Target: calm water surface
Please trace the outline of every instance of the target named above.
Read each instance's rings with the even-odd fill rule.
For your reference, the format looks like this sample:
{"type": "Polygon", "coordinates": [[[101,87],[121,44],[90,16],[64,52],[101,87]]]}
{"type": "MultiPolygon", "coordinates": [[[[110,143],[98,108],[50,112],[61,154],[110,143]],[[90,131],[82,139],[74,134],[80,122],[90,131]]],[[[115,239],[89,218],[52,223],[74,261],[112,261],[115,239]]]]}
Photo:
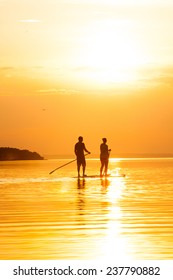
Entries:
{"type": "MultiPolygon", "coordinates": [[[[68,165],[50,175],[49,172],[71,160],[71,159],[36,161],[0,162],[0,259],[24,259],[41,259],[77,259],[113,259],[164,260],[173,259],[173,158],[165,159],[111,159],[109,166],[112,174],[125,173],[126,177],[103,179],[88,178],[79,180],[73,178],[76,174],[76,162],[68,165]]],[[[91,159],[87,158],[87,174],[98,174],[100,163],[98,159],[91,159]]]]}

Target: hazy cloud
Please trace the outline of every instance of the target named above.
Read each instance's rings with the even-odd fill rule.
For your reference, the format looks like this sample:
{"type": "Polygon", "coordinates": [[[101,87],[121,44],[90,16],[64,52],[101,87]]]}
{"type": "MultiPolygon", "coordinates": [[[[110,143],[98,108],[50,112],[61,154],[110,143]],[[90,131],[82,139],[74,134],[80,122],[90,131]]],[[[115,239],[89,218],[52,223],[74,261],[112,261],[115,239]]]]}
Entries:
{"type": "Polygon", "coordinates": [[[63,94],[67,95],[80,93],[79,91],[71,89],[65,89],[61,88],[63,89],[49,88],[51,89],[41,89],[36,91],[37,93],[46,94],[63,94]]]}

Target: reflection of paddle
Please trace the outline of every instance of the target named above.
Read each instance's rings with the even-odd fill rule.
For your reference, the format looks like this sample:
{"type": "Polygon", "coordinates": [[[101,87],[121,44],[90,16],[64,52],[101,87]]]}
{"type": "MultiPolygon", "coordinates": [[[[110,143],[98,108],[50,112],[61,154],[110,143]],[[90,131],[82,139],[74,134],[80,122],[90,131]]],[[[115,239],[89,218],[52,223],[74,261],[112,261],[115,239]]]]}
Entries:
{"type": "MultiPolygon", "coordinates": [[[[55,169],[48,174],[51,174],[57,170],[73,162],[77,160],[77,158],[73,160],[55,169]]],[[[91,153],[87,153],[87,154],[84,155],[86,156],[91,153]]]]}

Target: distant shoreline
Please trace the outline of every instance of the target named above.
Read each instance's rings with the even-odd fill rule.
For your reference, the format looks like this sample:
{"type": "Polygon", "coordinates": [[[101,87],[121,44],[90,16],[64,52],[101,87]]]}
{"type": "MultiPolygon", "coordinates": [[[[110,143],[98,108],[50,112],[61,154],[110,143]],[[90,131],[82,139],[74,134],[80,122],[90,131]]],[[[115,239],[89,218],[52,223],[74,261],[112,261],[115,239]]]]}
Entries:
{"type": "Polygon", "coordinates": [[[25,160],[44,160],[44,157],[40,156],[37,152],[32,152],[28,150],[21,150],[16,148],[6,147],[0,147],[0,161],[8,161],[25,160]]]}

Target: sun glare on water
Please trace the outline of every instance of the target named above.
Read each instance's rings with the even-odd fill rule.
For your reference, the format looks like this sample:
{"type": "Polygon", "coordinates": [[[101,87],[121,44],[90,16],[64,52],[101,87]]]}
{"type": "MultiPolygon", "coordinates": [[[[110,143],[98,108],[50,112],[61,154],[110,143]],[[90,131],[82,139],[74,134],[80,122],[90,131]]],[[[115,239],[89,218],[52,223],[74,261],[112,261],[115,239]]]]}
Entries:
{"type": "Polygon", "coordinates": [[[111,258],[115,260],[119,259],[120,260],[124,260],[129,258],[129,252],[127,252],[127,246],[126,241],[122,236],[121,234],[122,230],[122,213],[121,208],[119,205],[119,200],[120,202],[122,196],[125,189],[125,184],[123,179],[121,178],[112,178],[114,179],[109,182],[106,194],[108,204],[107,221],[106,234],[104,238],[104,242],[100,245],[102,254],[101,255],[101,259],[107,259],[111,257],[111,258]]]}

